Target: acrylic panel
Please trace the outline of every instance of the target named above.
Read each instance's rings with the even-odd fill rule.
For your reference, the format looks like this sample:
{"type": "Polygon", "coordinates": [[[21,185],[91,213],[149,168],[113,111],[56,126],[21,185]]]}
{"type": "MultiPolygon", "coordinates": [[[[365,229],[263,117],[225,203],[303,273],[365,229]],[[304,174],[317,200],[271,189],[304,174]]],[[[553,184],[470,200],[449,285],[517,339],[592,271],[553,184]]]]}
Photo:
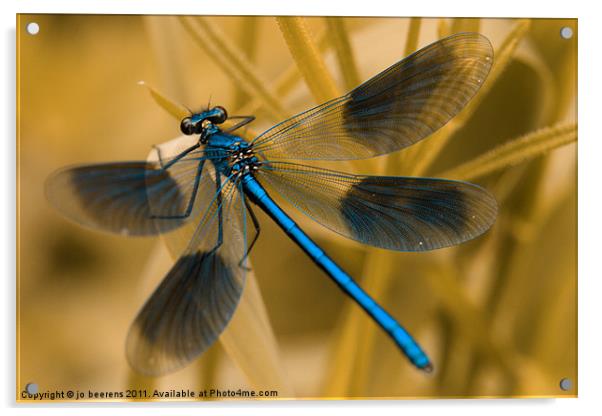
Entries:
{"type": "Polygon", "coordinates": [[[17,401],[149,401],[531,397],[577,397],[577,19],[380,18],[212,16],[28,15],[17,15],[17,401]]]}

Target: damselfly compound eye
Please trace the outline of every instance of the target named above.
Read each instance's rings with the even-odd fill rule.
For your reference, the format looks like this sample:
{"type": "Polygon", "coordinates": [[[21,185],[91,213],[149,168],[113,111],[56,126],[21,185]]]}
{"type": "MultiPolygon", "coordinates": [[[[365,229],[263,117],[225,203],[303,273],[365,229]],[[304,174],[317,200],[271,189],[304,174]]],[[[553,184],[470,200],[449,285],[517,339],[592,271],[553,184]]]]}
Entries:
{"type": "Polygon", "coordinates": [[[182,133],[186,135],[190,135],[194,134],[194,125],[189,117],[185,117],[181,122],[180,127],[182,133]]]}
{"type": "Polygon", "coordinates": [[[225,108],[220,106],[217,106],[213,109],[217,110],[217,115],[213,117],[211,117],[211,121],[216,124],[220,124],[224,123],[227,119],[228,117],[227,112],[225,108]]]}

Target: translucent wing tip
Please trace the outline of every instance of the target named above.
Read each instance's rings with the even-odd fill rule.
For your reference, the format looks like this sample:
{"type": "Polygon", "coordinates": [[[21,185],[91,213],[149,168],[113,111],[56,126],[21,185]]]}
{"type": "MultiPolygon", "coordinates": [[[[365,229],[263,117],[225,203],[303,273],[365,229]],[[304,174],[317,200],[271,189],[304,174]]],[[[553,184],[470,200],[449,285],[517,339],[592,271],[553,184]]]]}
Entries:
{"type": "Polygon", "coordinates": [[[449,36],[434,43],[433,45],[441,44],[442,45],[446,45],[455,50],[462,57],[467,57],[467,55],[482,62],[486,69],[486,71],[482,74],[486,77],[493,63],[494,54],[494,50],[493,46],[488,38],[482,34],[477,32],[461,32],[449,36]]]}
{"type": "Polygon", "coordinates": [[[145,339],[143,335],[143,331],[136,325],[132,325],[129,330],[126,341],[126,358],[130,367],[140,374],[147,376],[151,376],[155,377],[163,375],[180,368],[184,365],[173,365],[153,351],[153,344],[145,339]]]}
{"type": "MultiPolygon", "coordinates": [[[[479,231],[475,233],[474,238],[475,238],[486,232],[495,224],[499,209],[497,201],[491,192],[481,186],[467,182],[462,182],[467,186],[472,186],[475,191],[475,195],[471,203],[476,206],[473,210],[473,216],[475,211],[480,214],[480,222],[479,231]]],[[[474,220],[476,218],[470,218],[474,220]]]]}
{"type": "Polygon", "coordinates": [[[450,35],[449,37],[442,39],[453,40],[473,40],[478,43],[481,43],[487,49],[491,51],[491,55],[493,55],[493,47],[489,38],[482,34],[478,32],[460,32],[450,35]]]}

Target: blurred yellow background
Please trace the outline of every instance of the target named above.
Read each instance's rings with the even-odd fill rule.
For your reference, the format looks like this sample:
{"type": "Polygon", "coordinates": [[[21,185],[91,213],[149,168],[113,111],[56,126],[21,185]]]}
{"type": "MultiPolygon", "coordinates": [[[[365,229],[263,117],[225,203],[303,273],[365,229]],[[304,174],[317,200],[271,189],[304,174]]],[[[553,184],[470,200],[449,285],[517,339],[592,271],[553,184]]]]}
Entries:
{"type": "Polygon", "coordinates": [[[576,90],[577,23],[576,19],[503,19],[311,18],[286,20],[269,17],[217,17],[195,18],[167,16],[21,15],[18,21],[18,338],[17,391],[32,381],[43,391],[58,389],[121,391],[130,388],[278,389],[280,398],[478,397],[489,396],[575,396],[577,391],[577,285],[576,90]],[[137,376],[127,366],[124,349],[128,325],[172,261],[159,239],[124,238],[85,230],[65,220],[45,202],[43,181],[53,171],[65,165],[105,161],[145,159],[152,146],[179,136],[179,124],[158,106],[138,83],[142,79],[192,109],[211,103],[225,106],[231,114],[250,111],[259,117],[250,127],[256,132],[371,77],[416,49],[459,31],[477,31],[490,38],[495,50],[494,69],[470,108],[433,137],[401,153],[365,162],[327,165],[340,170],[379,174],[442,176],[473,181],[491,190],[500,203],[498,222],[487,234],[462,246],[423,253],[395,253],[361,246],[320,228],[290,208],[289,212],[332,256],[417,337],[434,361],[435,373],[428,376],[414,369],[388,338],[261,212],[262,235],[252,254],[254,278],[260,290],[249,294],[249,306],[234,316],[241,323],[191,366],[158,380],[137,376]],[[224,44],[231,48],[241,63],[225,69],[224,44]],[[296,39],[282,37],[285,29],[307,29],[296,39]],[[24,27],[34,20],[41,28],[36,36],[27,34],[24,27]],[[572,380],[572,389],[563,392],[558,385],[563,377],[572,380]],[[573,37],[566,40],[559,35],[562,27],[572,27],[573,37]],[[322,65],[322,73],[312,66],[312,56],[322,65]]]}

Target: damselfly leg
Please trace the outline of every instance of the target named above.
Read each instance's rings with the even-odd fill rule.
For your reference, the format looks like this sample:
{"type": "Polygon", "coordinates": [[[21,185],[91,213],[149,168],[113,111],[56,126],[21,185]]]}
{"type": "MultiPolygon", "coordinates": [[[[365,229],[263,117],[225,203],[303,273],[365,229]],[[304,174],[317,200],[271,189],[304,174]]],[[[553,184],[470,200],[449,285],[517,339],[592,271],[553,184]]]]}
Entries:
{"type": "Polygon", "coordinates": [[[255,116],[229,116],[228,119],[243,119],[243,120],[229,128],[225,130],[223,130],[227,133],[231,133],[236,130],[254,121],[255,120],[255,116]]]}
{"type": "Polygon", "coordinates": [[[159,163],[162,169],[166,170],[174,164],[180,160],[192,151],[200,147],[200,143],[196,143],[196,144],[186,149],[177,155],[166,164],[163,163],[163,159],[161,153],[161,151],[159,147],[155,145],[153,147],[157,152],[159,163]]]}
{"type": "MultiPolygon", "coordinates": [[[[155,215],[151,215],[150,218],[153,219],[167,220],[172,219],[184,219],[189,217],[192,212],[194,204],[198,190],[203,168],[205,160],[198,161],[199,162],[190,198],[189,199],[186,210],[183,214],[165,216],[155,215]]],[[[162,168],[165,170],[168,168],[162,168]]]]}
{"type": "Polygon", "coordinates": [[[259,237],[261,230],[260,224],[253,211],[249,204],[244,204],[247,210],[252,221],[252,223],[255,229],[255,234],[243,258],[240,261],[238,265],[248,271],[252,269],[247,267],[243,264],[250,254],[252,249],[259,237]]]}

